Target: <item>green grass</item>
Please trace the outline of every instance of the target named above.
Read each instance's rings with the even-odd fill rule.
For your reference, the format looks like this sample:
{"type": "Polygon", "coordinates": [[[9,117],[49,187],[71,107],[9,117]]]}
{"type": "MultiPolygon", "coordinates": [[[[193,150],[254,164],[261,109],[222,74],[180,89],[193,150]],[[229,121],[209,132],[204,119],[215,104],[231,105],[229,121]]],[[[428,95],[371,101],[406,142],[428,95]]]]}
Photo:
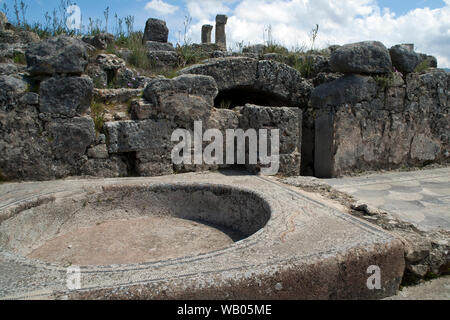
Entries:
{"type": "Polygon", "coordinates": [[[428,281],[429,281],[439,278],[439,275],[436,274],[432,272],[428,272],[424,277],[425,280],[428,281]]]}
{"type": "Polygon", "coordinates": [[[39,94],[40,88],[39,84],[38,84],[34,82],[32,84],[28,84],[27,87],[26,91],[29,92],[35,93],[39,94]]]}
{"type": "Polygon", "coordinates": [[[313,57],[305,55],[302,57],[297,57],[294,63],[295,64],[291,66],[294,68],[302,74],[302,77],[306,78],[310,78],[312,76],[313,70],[314,61],[313,57]]]}
{"type": "Polygon", "coordinates": [[[178,73],[179,69],[173,69],[169,68],[167,69],[163,69],[157,72],[159,76],[160,75],[161,75],[169,79],[172,79],[178,76],[177,71],[178,73]]]}
{"type": "Polygon", "coordinates": [[[142,42],[143,32],[133,32],[128,36],[123,35],[116,36],[114,43],[107,48],[106,53],[111,54],[117,54],[119,49],[127,49],[131,51],[131,53],[128,58],[126,62],[130,65],[136,68],[143,69],[152,69],[152,63],[148,56],[148,51],[142,42]]]}
{"type": "Polygon", "coordinates": [[[287,55],[289,54],[289,50],[281,45],[273,43],[269,43],[271,44],[266,45],[263,52],[265,54],[274,53],[283,55],[287,55]]]}
{"type": "Polygon", "coordinates": [[[209,56],[200,50],[196,50],[196,49],[189,45],[185,44],[186,45],[177,45],[176,47],[176,51],[181,60],[179,64],[179,67],[183,67],[195,64],[197,64],[203,60],[207,59],[209,56]]]}
{"type": "Polygon", "coordinates": [[[24,53],[16,52],[13,55],[13,60],[15,64],[26,65],[27,63],[26,58],[24,53]]]}
{"type": "Polygon", "coordinates": [[[393,77],[393,73],[388,74],[390,75],[385,75],[375,76],[374,79],[378,86],[381,90],[385,90],[393,86],[394,81],[393,77]]]}
{"type": "Polygon", "coordinates": [[[300,52],[289,52],[286,54],[282,54],[276,61],[286,64],[300,72],[303,78],[311,78],[313,75],[314,58],[310,55],[300,52]]]}
{"type": "Polygon", "coordinates": [[[314,57],[313,59],[312,53],[317,53],[314,51],[312,51],[308,54],[305,50],[305,46],[299,47],[290,51],[285,47],[272,41],[264,46],[263,54],[276,54],[274,60],[278,62],[283,63],[295,69],[301,73],[302,77],[307,78],[311,78],[313,75],[314,57]]]}
{"type": "MultiPolygon", "coordinates": [[[[110,29],[108,23],[110,16],[109,7],[104,10],[105,20],[88,18],[82,20],[87,22],[82,26],[80,30],[69,30],[66,25],[67,9],[72,4],[72,0],[60,0],[60,4],[51,12],[46,12],[41,23],[27,24],[27,6],[23,1],[15,0],[13,13],[8,15],[8,20],[16,27],[35,32],[43,39],[62,34],[66,34],[72,36],[95,35],[101,32],[112,32],[115,38],[114,43],[106,48],[106,53],[118,55],[120,49],[131,50],[127,60],[127,65],[136,69],[142,74],[147,76],[162,75],[168,78],[174,78],[179,69],[198,63],[209,58],[209,54],[201,49],[192,46],[187,36],[192,19],[187,15],[184,24],[184,37],[180,36],[180,42],[184,39],[183,45],[177,44],[176,51],[180,59],[177,67],[159,70],[148,55],[148,50],[142,42],[143,32],[134,32],[134,16],[120,18],[117,14],[113,15],[115,19],[115,25],[110,29]]],[[[273,40],[271,25],[267,30],[267,39],[263,54],[275,53],[281,56],[276,60],[297,69],[305,78],[310,78],[312,74],[313,61],[304,54],[306,46],[291,52],[282,45],[273,40]]],[[[311,32],[311,51],[314,47],[318,31],[318,26],[311,32]]],[[[16,64],[26,64],[26,60],[24,55],[19,54],[13,58],[16,64]]],[[[243,52],[243,41],[238,46],[238,51],[243,52]]],[[[4,3],[4,12],[11,12],[4,3]]],[[[114,83],[109,83],[107,87],[114,87],[114,83]]],[[[103,87],[99,83],[96,87],[103,87]]]]}
{"type": "Polygon", "coordinates": [[[128,60],[129,64],[137,68],[145,69],[149,69],[152,67],[152,63],[148,56],[148,51],[142,43],[142,39],[143,35],[142,32],[135,32],[137,33],[132,33],[128,39],[126,47],[131,50],[131,54],[128,60]]]}
{"type": "Polygon", "coordinates": [[[92,116],[97,134],[101,133],[103,129],[105,122],[104,116],[106,112],[104,104],[96,102],[92,102],[94,103],[91,106],[91,116],[92,116]]]}
{"type": "Polygon", "coordinates": [[[415,72],[418,73],[422,73],[428,70],[431,66],[430,61],[428,59],[424,59],[415,69],[415,72]]]}

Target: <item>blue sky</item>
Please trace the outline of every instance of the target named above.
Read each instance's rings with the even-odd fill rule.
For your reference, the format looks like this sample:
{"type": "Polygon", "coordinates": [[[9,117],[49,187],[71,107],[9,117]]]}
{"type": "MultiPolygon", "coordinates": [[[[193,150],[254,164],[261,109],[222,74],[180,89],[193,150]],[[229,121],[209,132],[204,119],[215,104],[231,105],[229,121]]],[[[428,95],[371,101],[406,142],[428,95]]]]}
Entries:
{"type": "MultiPolygon", "coordinates": [[[[167,21],[170,31],[170,41],[175,42],[182,41],[184,16],[188,15],[192,17],[192,22],[188,31],[188,39],[193,42],[199,42],[201,25],[207,23],[213,24],[215,15],[222,12],[228,15],[227,33],[230,47],[240,43],[260,43],[268,39],[267,29],[270,24],[272,31],[272,38],[279,43],[292,48],[310,45],[309,33],[316,23],[320,26],[316,47],[322,47],[332,44],[340,44],[365,40],[379,40],[389,46],[399,43],[416,43],[416,50],[437,56],[441,67],[450,67],[450,0],[235,0],[73,0],[81,9],[84,23],[90,17],[104,20],[103,13],[106,7],[110,7],[110,32],[113,28],[115,12],[122,17],[130,15],[135,16],[135,29],[143,29],[146,19],[150,17],[162,18],[167,21]]],[[[44,13],[59,6],[60,0],[23,0],[28,6],[27,14],[29,22],[43,21],[44,13]]],[[[0,0],[0,5],[6,2],[9,9],[9,18],[13,18],[13,0],[0,0]]]]}

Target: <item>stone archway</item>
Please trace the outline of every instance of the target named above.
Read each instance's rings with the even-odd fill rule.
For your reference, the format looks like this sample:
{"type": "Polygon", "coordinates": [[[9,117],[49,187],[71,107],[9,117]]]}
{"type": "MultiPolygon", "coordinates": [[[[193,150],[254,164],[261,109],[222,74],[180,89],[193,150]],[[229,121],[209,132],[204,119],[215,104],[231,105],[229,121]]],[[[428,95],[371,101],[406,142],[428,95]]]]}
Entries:
{"type": "Polygon", "coordinates": [[[305,132],[301,137],[301,158],[305,159],[305,165],[302,164],[301,171],[309,175],[313,174],[312,170],[302,169],[307,168],[314,162],[314,135],[308,134],[310,129],[304,120],[309,100],[314,86],[301,76],[300,72],[282,63],[266,60],[259,61],[255,59],[244,57],[229,57],[227,58],[209,59],[202,64],[198,64],[181,70],[178,74],[191,74],[211,76],[216,81],[219,93],[215,99],[215,107],[219,109],[230,109],[248,104],[252,104],[269,107],[285,107],[298,108],[305,112],[304,116],[299,118],[301,123],[299,123],[300,130],[305,132]]]}
{"type": "Polygon", "coordinates": [[[204,63],[191,66],[180,71],[179,74],[190,74],[205,75],[213,77],[217,84],[219,92],[218,99],[216,103],[228,97],[231,101],[235,101],[242,104],[264,102],[266,106],[280,107],[285,106],[306,109],[311,92],[313,88],[312,84],[305,80],[298,71],[284,64],[273,61],[264,60],[260,61],[251,58],[243,57],[230,57],[228,58],[209,59],[204,63]],[[246,94],[249,98],[246,102],[246,94]]]}

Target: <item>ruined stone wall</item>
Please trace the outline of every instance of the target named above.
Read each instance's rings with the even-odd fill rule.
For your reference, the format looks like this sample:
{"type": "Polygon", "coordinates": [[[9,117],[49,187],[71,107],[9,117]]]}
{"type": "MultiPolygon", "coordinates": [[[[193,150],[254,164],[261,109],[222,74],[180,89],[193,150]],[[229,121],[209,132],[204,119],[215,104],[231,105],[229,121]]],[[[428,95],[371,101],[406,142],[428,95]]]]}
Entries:
{"type": "Polygon", "coordinates": [[[450,74],[438,69],[430,69],[424,73],[413,73],[403,74],[396,72],[391,75],[382,77],[373,75],[347,75],[317,87],[312,94],[311,102],[315,112],[315,172],[317,177],[334,177],[354,172],[362,172],[370,170],[391,169],[406,167],[419,167],[432,163],[448,163],[450,148],[449,140],[450,128],[450,74]]]}
{"type": "MultiPolygon", "coordinates": [[[[125,63],[113,55],[98,54],[94,60],[89,58],[84,44],[78,40],[63,36],[30,45],[26,52],[28,68],[21,75],[13,63],[2,64],[0,83],[2,88],[0,116],[0,167],[2,180],[43,180],[75,176],[117,177],[122,176],[151,176],[203,170],[216,170],[230,165],[174,165],[170,156],[175,143],[170,140],[174,130],[181,128],[193,131],[194,121],[203,121],[203,130],[218,129],[224,134],[226,129],[282,129],[281,150],[281,173],[298,176],[300,165],[301,133],[301,110],[297,108],[262,107],[250,105],[237,106],[232,109],[215,108],[215,99],[219,92],[219,86],[215,78],[207,75],[183,74],[173,79],[160,78],[143,80],[145,88],[99,89],[105,86],[96,77],[107,81],[108,71],[112,71],[119,80],[125,63]],[[102,114],[96,114],[93,98],[111,108],[125,107],[128,111],[102,114]],[[85,72],[100,71],[91,75],[94,81],[85,72]],[[98,121],[99,115],[104,123],[98,121]]],[[[273,62],[263,63],[258,70],[258,61],[244,58],[244,60],[223,60],[223,71],[232,77],[226,70],[237,62],[250,66],[251,72],[243,72],[242,81],[250,83],[257,81],[259,87],[274,90],[286,101],[293,101],[295,96],[294,85],[281,85],[284,78],[301,80],[297,74],[281,73],[279,79],[271,75],[269,66],[283,70],[283,65],[273,62]],[[256,77],[259,69],[272,78],[256,77]]],[[[304,91],[303,81],[295,85],[304,91]]],[[[246,166],[257,173],[259,167],[246,166]]],[[[139,86],[137,81],[131,87],[139,86]]]]}
{"type": "MultiPolygon", "coordinates": [[[[328,54],[314,56],[311,77],[306,80],[299,71],[264,55],[260,57],[253,53],[246,56],[211,59],[180,71],[179,76],[172,79],[143,77],[127,67],[122,59],[114,55],[95,52],[92,46],[78,39],[63,36],[42,41],[20,31],[0,31],[0,38],[13,39],[0,53],[0,180],[43,180],[76,176],[116,177],[123,176],[151,176],[203,170],[215,170],[231,166],[227,165],[173,165],[170,154],[175,144],[171,139],[173,131],[180,128],[194,131],[194,121],[203,121],[203,130],[218,129],[223,133],[228,129],[280,129],[280,174],[289,175],[309,174],[321,177],[332,177],[357,171],[395,168],[449,162],[449,131],[450,75],[434,67],[422,73],[410,72],[423,59],[432,59],[401,47],[392,49],[394,54],[378,43],[362,43],[330,49],[328,54]],[[26,53],[27,66],[13,63],[12,52],[26,53]],[[97,113],[93,97],[110,109],[97,113]],[[404,73],[390,73],[393,64],[404,73]],[[109,89],[113,78],[116,89],[109,89]]],[[[166,42],[146,41],[150,53],[172,52],[166,42]]],[[[90,43],[107,45],[107,37],[99,34],[99,39],[84,39],[90,43]]],[[[261,165],[244,165],[251,171],[258,172],[261,165]]]]}

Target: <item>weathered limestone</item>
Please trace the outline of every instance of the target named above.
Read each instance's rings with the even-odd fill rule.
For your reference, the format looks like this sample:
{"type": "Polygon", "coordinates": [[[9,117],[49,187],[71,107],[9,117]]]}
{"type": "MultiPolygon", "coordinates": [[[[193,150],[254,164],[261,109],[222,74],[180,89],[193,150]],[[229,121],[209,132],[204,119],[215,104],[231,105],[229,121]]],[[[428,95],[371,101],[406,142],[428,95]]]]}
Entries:
{"type": "Polygon", "coordinates": [[[43,113],[50,113],[56,115],[71,117],[85,113],[90,108],[93,91],[93,85],[92,80],[88,77],[68,77],[62,78],[58,77],[54,77],[40,83],[40,105],[39,110],[43,113]]]}
{"type": "Polygon", "coordinates": [[[312,85],[304,79],[298,71],[284,64],[273,61],[259,61],[255,59],[243,57],[231,57],[227,58],[212,59],[202,64],[192,66],[184,69],[179,72],[181,74],[200,74],[210,76],[214,78],[220,91],[239,89],[261,92],[272,95],[278,99],[283,100],[281,105],[294,106],[306,105],[309,99],[309,96],[312,89],[312,85]]]}
{"type": "Polygon", "coordinates": [[[109,157],[105,159],[101,158],[91,158],[86,161],[81,165],[80,169],[82,175],[94,177],[113,178],[124,177],[129,175],[128,166],[125,158],[118,155],[109,155],[109,157]]]}
{"type": "Polygon", "coordinates": [[[174,173],[174,166],[172,162],[171,156],[166,152],[158,152],[154,150],[144,150],[136,153],[136,170],[139,175],[144,177],[151,176],[157,176],[170,175],[174,173]]]}
{"type": "Polygon", "coordinates": [[[114,104],[126,103],[127,102],[134,98],[136,98],[142,95],[143,90],[139,89],[128,89],[123,88],[119,89],[94,89],[93,94],[94,99],[96,102],[100,102],[111,105],[114,104]]]}
{"type": "Polygon", "coordinates": [[[348,76],[320,86],[313,91],[311,101],[316,113],[315,128],[315,164],[316,176],[325,178],[338,176],[358,170],[372,170],[398,168],[403,165],[422,166],[427,163],[448,161],[450,148],[449,137],[449,75],[442,71],[432,70],[424,74],[411,73],[406,79],[406,88],[401,80],[394,86],[380,89],[371,77],[348,76]]]}
{"type": "MultiPolygon", "coordinates": [[[[330,48],[320,52],[309,53],[302,58],[312,63],[308,80],[297,70],[288,66],[292,57],[275,54],[264,55],[264,46],[253,46],[242,56],[230,56],[217,44],[206,43],[191,46],[205,57],[215,57],[179,71],[180,76],[173,79],[146,77],[127,67],[124,59],[107,53],[90,57],[87,72],[89,77],[83,76],[88,62],[86,48],[92,46],[73,38],[61,36],[33,44],[22,43],[34,38],[33,33],[23,33],[9,28],[0,35],[0,76],[0,175],[9,179],[48,179],[85,174],[101,176],[154,175],[225,168],[219,165],[173,166],[170,157],[170,145],[158,150],[152,141],[168,128],[193,130],[194,121],[203,121],[203,129],[277,128],[281,130],[281,174],[297,175],[302,164],[302,173],[328,177],[364,170],[385,169],[447,162],[450,156],[449,127],[449,75],[439,70],[422,68],[421,74],[410,72],[416,64],[426,60],[431,67],[438,65],[435,58],[414,52],[410,45],[391,47],[391,53],[379,42],[365,42],[330,48]],[[27,57],[31,78],[27,74],[25,66],[13,63],[11,52],[21,52],[29,46],[27,57]],[[95,102],[105,104],[96,112],[89,112],[94,87],[95,102]],[[76,141],[74,155],[64,149],[63,144],[76,141]],[[96,138],[91,137],[92,122],[88,124],[81,117],[95,121],[96,138]],[[391,60],[403,74],[393,73],[391,60]],[[69,127],[67,140],[58,137],[69,127]],[[85,137],[79,143],[73,136],[79,133],[85,137]]],[[[144,42],[155,67],[179,66],[183,63],[165,37],[144,42]]],[[[218,16],[217,21],[225,30],[226,16],[218,16]]],[[[160,35],[164,33],[150,28],[147,33],[160,35]]],[[[151,20],[148,25],[165,25],[151,20]]],[[[99,46],[107,37],[99,36],[99,46]]]]}
{"type": "Polygon", "coordinates": [[[302,77],[302,75],[296,70],[284,64],[273,61],[259,61],[256,77],[256,88],[261,92],[268,92],[281,99],[287,101],[287,106],[304,108],[308,103],[311,92],[313,88],[312,84],[302,77]]]}
{"type": "Polygon", "coordinates": [[[377,85],[373,78],[368,76],[353,75],[349,75],[340,78],[337,80],[322,85],[314,89],[311,96],[311,102],[316,109],[320,109],[328,107],[332,107],[348,103],[353,104],[365,100],[367,101],[372,99],[377,93],[377,85]]]}
{"type": "Polygon", "coordinates": [[[226,15],[217,15],[216,18],[216,34],[215,43],[221,47],[222,49],[226,50],[226,32],[225,28],[228,18],[226,15]]]}
{"type": "Polygon", "coordinates": [[[126,67],[126,63],[125,60],[113,54],[99,54],[96,58],[95,62],[89,64],[86,70],[86,72],[93,80],[95,88],[102,89],[110,88],[111,86],[115,88],[144,88],[150,78],[140,75],[134,70],[126,67]]]}
{"type": "Polygon", "coordinates": [[[179,62],[179,58],[176,52],[174,51],[151,51],[147,53],[152,63],[152,67],[156,70],[161,70],[168,69],[172,68],[172,69],[177,67],[179,62]]]}
{"type": "Polygon", "coordinates": [[[155,70],[163,70],[169,68],[175,68],[178,64],[178,56],[172,44],[168,42],[168,36],[169,32],[165,21],[156,19],[148,19],[147,21],[143,38],[143,43],[148,50],[148,56],[152,64],[152,68],[155,70]]]}
{"type": "Polygon", "coordinates": [[[203,25],[202,27],[202,31],[201,38],[202,44],[210,44],[211,42],[211,35],[213,27],[212,25],[203,25]]]}
{"type": "Polygon", "coordinates": [[[0,75],[0,110],[3,110],[10,106],[12,107],[16,101],[17,97],[26,91],[27,88],[27,84],[24,80],[16,78],[11,75],[0,75]]]}
{"type": "Polygon", "coordinates": [[[167,27],[166,22],[162,20],[151,18],[147,20],[143,38],[143,44],[144,44],[148,41],[152,41],[166,43],[168,42],[168,37],[169,31],[167,27]]]}
{"type": "MultiPolygon", "coordinates": [[[[289,176],[296,175],[300,175],[301,159],[302,127],[302,111],[298,108],[276,107],[267,107],[248,104],[246,106],[237,108],[235,111],[239,111],[240,127],[245,130],[252,129],[258,130],[263,129],[271,130],[272,129],[280,129],[280,147],[279,151],[280,157],[280,173],[289,176]]],[[[246,165],[251,171],[259,171],[261,164],[255,165],[246,165]]]]}
{"type": "Polygon", "coordinates": [[[149,119],[157,114],[157,111],[152,104],[148,102],[144,99],[136,99],[138,100],[133,100],[130,105],[130,112],[133,120],[145,120],[149,119]]]}
{"type": "Polygon", "coordinates": [[[108,149],[106,144],[102,144],[98,145],[89,149],[87,153],[88,157],[94,159],[108,159],[109,157],[108,149]]]}
{"type": "Polygon", "coordinates": [[[404,44],[400,45],[396,45],[389,49],[393,65],[396,69],[405,74],[408,73],[414,72],[415,69],[420,62],[420,57],[414,50],[414,45],[408,44],[404,44]]]}
{"type": "Polygon", "coordinates": [[[212,77],[200,75],[182,75],[173,79],[156,79],[150,82],[144,92],[144,96],[155,108],[161,117],[175,121],[179,125],[185,128],[193,127],[193,122],[201,120],[205,121],[209,115],[214,105],[214,99],[217,95],[218,91],[216,83],[212,77]]]}
{"type": "Polygon", "coordinates": [[[39,103],[40,98],[39,95],[33,92],[27,92],[23,94],[19,101],[20,103],[21,104],[26,105],[30,105],[37,106],[39,103]]]}
{"type": "MultiPolygon", "coordinates": [[[[0,23],[0,62],[12,63],[16,57],[22,57],[25,53],[29,46],[40,41],[39,36],[35,33],[30,31],[26,31],[21,28],[13,28],[6,20],[3,20],[4,24],[0,23]]],[[[0,20],[2,20],[1,16],[0,20]]]]}
{"type": "Polygon", "coordinates": [[[200,55],[205,57],[214,58],[220,58],[226,56],[226,54],[220,46],[214,43],[202,44],[194,44],[196,43],[189,45],[188,48],[194,51],[200,55]]]}
{"type": "Polygon", "coordinates": [[[194,65],[179,71],[179,74],[199,74],[213,77],[217,84],[218,90],[220,91],[232,89],[237,87],[252,86],[256,81],[256,77],[258,65],[258,61],[250,58],[236,57],[226,58],[212,59],[203,64],[194,65]]]}
{"type": "Polygon", "coordinates": [[[18,70],[17,66],[11,63],[0,63],[0,75],[13,75],[18,73],[18,70]]]}
{"type": "Polygon", "coordinates": [[[119,69],[125,67],[126,63],[125,60],[122,59],[113,54],[99,54],[96,59],[96,63],[100,65],[104,70],[116,72],[119,69]]]}
{"type": "Polygon", "coordinates": [[[373,41],[366,41],[363,42],[348,44],[338,48],[332,53],[330,63],[333,71],[344,73],[369,74],[381,74],[390,72],[392,69],[392,61],[389,52],[381,42],[373,41]]]}
{"type": "MultiPolygon", "coordinates": [[[[0,76],[0,88],[1,96],[8,95],[11,103],[7,105],[8,113],[1,105],[0,110],[0,180],[35,180],[52,179],[59,170],[52,160],[53,157],[50,145],[51,140],[43,133],[45,129],[38,117],[39,113],[35,105],[29,106],[18,102],[18,96],[13,95],[13,91],[3,91],[2,76],[0,76]]],[[[23,93],[16,93],[20,95],[23,93]]]]}
{"type": "Polygon", "coordinates": [[[154,41],[148,41],[144,43],[149,52],[160,51],[175,51],[173,44],[168,42],[166,43],[154,41]]]}
{"type": "Polygon", "coordinates": [[[109,33],[100,33],[94,36],[83,36],[82,41],[87,43],[91,45],[95,48],[99,50],[105,50],[107,49],[109,45],[113,44],[114,40],[114,35],[113,35],[109,33]]]}
{"type": "Polygon", "coordinates": [[[153,120],[146,120],[142,121],[127,121],[109,122],[105,124],[105,128],[109,144],[108,145],[108,149],[109,153],[123,153],[150,150],[158,150],[156,151],[166,150],[168,146],[172,144],[170,140],[173,128],[172,124],[166,120],[157,121],[153,120]]]}
{"type": "Polygon", "coordinates": [[[79,118],[76,118],[52,121],[48,126],[48,132],[50,133],[52,150],[55,158],[59,160],[62,160],[67,163],[74,163],[84,155],[88,147],[94,143],[95,135],[94,123],[92,119],[83,117],[79,118]]]}
{"type": "Polygon", "coordinates": [[[27,62],[30,73],[35,76],[51,76],[56,74],[75,75],[80,75],[84,72],[88,62],[88,57],[85,45],[81,40],[66,36],[59,36],[31,45],[26,53],[27,62]]]}

